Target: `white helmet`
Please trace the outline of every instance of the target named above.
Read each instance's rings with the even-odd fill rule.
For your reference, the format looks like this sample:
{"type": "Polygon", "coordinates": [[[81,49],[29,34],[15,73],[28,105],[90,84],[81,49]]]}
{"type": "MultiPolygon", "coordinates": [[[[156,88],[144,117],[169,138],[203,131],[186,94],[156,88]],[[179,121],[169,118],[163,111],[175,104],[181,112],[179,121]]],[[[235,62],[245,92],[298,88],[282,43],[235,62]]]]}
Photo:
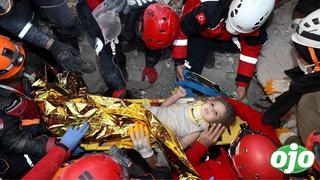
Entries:
{"type": "Polygon", "coordinates": [[[311,13],[307,16],[301,20],[297,27],[296,32],[291,36],[292,40],[293,41],[298,44],[309,47],[316,48],[320,49],[320,9],[317,10],[311,13]]]}
{"type": "Polygon", "coordinates": [[[226,28],[229,33],[234,34],[245,33],[249,33],[254,31],[263,25],[270,15],[273,9],[275,4],[275,0],[233,0],[229,8],[228,17],[226,21],[226,28]]]}

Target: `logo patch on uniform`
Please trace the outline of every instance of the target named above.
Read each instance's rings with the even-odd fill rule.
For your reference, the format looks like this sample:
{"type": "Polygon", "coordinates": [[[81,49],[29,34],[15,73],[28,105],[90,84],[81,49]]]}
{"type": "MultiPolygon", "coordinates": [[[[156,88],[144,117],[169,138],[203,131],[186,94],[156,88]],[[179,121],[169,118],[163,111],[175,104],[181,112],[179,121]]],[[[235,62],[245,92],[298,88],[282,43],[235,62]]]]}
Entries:
{"type": "Polygon", "coordinates": [[[204,13],[202,12],[198,14],[197,13],[196,18],[200,25],[203,25],[206,21],[206,17],[204,13]]]}
{"type": "Polygon", "coordinates": [[[3,129],[4,128],[4,124],[2,120],[0,118],[0,129],[3,129]]]}

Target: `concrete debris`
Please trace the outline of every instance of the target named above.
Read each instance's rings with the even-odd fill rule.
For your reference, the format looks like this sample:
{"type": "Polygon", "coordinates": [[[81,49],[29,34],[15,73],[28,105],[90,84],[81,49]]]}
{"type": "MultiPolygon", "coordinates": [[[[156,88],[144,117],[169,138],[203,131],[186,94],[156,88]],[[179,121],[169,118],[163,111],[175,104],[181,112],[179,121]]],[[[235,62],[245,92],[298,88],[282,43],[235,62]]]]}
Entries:
{"type": "MultiPolygon", "coordinates": [[[[248,91],[248,100],[249,104],[260,110],[262,110],[269,105],[264,92],[263,87],[268,79],[284,79],[285,77],[283,71],[296,65],[290,54],[292,48],[291,43],[290,36],[293,31],[291,28],[291,12],[297,1],[295,0],[291,0],[275,10],[272,20],[268,29],[268,42],[263,49],[258,61],[256,74],[257,80],[251,82],[248,91]]],[[[172,61],[169,57],[170,53],[166,52],[162,59],[156,66],[159,77],[156,83],[151,85],[147,82],[141,82],[141,72],[144,66],[144,56],[143,52],[134,50],[126,53],[127,59],[127,68],[129,76],[128,89],[133,92],[144,98],[163,98],[167,97],[173,88],[173,83],[176,81],[174,65],[172,61]]],[[[209,79],[220,85],[224,89],[231,94],[235,92],[235,80],[239,56],[239,54],[227,54],[214,53],[215,57],[215,67],[212,69],[204,69],[202,74],[209,79]]],[[[107,90],[107,86],[104,83],[102,77],[99,72],[95,72],[95,73],[83,75],[91,93],[102,93],[107,90]]],[[[96,57],[94,52],[92,43],[85,31],[80,38],[80,44],[82,57],[96,63],[96,57]]],[[[171,5],[176,9],[181,8],[181,2],[170,1],[171,5]]],[[[70,5],[74,6],[75,5],[72,1],[70,5]]],[[[270,98],[274,101],[274,96],[270,98]]]]}

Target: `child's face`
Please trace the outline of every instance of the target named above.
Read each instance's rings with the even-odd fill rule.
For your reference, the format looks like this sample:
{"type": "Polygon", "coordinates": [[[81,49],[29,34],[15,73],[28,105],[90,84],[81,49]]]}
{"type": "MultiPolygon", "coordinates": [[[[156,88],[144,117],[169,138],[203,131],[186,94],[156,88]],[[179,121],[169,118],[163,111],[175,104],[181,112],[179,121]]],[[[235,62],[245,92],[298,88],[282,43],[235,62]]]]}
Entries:
{"type": "Polygon", "coordinates": [[[206,121],[209,123],[219,122],[217,121],[226,113],[225,108],[225,106],[219,101],[209,101],[202,104],[201,109],[201,117],[206,121]]]}

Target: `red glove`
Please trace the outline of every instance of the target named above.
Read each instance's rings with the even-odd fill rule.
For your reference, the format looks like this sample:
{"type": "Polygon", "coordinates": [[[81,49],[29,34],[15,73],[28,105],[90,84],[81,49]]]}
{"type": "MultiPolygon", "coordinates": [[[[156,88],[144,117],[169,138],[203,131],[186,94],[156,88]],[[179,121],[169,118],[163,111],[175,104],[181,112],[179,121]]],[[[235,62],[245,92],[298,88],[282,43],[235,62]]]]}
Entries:
{"type": "Polygon", "coordinates": [[[146,76],[148,76],[149,83],[152,84],[156,82],[158,75],[158,74],[155,68],[153,67],[144,67],[142,74],[142,76],[141,80],[144,81],[146,76]]]}

